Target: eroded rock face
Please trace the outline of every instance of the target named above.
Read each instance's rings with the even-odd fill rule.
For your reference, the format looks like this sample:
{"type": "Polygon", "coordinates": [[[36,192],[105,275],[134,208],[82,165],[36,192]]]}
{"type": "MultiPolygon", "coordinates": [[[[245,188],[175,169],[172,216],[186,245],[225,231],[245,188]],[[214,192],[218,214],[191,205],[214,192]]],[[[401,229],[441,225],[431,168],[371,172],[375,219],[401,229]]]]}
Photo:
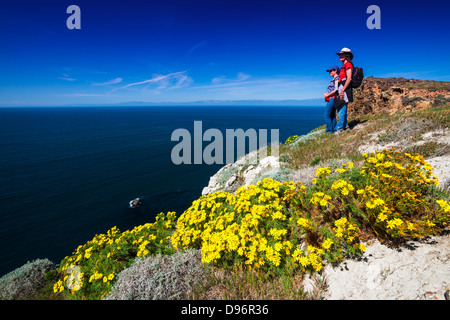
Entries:
{"type": "Polygon", "coordinates": [[[354,101],[349,104],[348,111],[349,117],[354,118],[369,114],[374,114],[391,115],[401,111],[406,112],[444,105],[450,103],[450,82],[424,80],[397,78],[384,78],[366,77],[363,82],[360,88],[354,89],[354,101]]]}
{"type": "Polygon", "coordinates": [[[202,196],[220,190],[228,192],[235,192],[239,187],[243,185],[247,186],[257,181],[263,174],[268,172],[271,170],[276,170],[280,169],[279,156],[267,156],[255,163],[250,162],[248,159],[258,151],[254,151],[248,155],[238,160],[234,163],[228,164],[221,168],[215,175],[211,177],[208,186],[203,189],[202,196]]]}

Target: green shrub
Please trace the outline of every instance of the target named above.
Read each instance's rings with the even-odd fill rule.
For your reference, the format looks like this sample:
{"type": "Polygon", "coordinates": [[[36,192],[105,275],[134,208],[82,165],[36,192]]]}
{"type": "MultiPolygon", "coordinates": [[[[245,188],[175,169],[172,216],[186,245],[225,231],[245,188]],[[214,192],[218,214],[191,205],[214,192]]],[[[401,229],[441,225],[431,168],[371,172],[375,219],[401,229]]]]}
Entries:
{"type": "Polygon", "coordinates": [[[366,248],[359,240],[375,236],[381,240],[399,241],[418,238],[442,231],[450,220],[450,205],[444,200],[432,196],[432,191],[438,183],[437,179],[432,173],[432,167],[419,155],[412,155],[391,150],[384,150],[364,155],[364,166],[357,170],[352,162],[344,163],[332,173],[331,167],[317,168],[313,188],[307,189],[301,183],[287,182],[283,183],[267,178],[254,185],[239,188],[235,195],[221,191],[199,198],[177,220],[177,229],[172,236],[172,243],[177,249],[202,248],[202,261],[220,267],[242,267],[250,270],[257,269],[267,273],[280,275],[309,271],[321,271],[324,261],[337,262],[349,256],[360,255],[366,248]]]}
{"type": "Polygon", "coordinates": [[[92,240],[78,247],[71,256],[64,258],[58,270],[59,274],[59,279],[53,286],[54,293],[69,292],[68,297],[72,299],[101,299],[108,293],[117,279],[117,274],[132,264],[137,257],[160,254],[170,254],[175,252],[170,242],[170,236],[174,229],[176,217],[173,211],[166,214],[162,213],[158,214],[154,223],[147,223],[121,233],[115,226],[105,234],[96,235],[92,240]]]}
{"type": "Polygon", "coordinates": [[[298,135],[296,135],[288,137],[286,141],[285,140],[285,145],[287,145],[291,143],[297,139],[298,137],[298,135]]]}
{"type": "Polygon", "coordinates": [[[417,96],[416,97],[412,97],[408,98],[409,97],[403,97],[402,99],[402,103],[405,104],[411,104],[415,105],[416,102],[422,101],[426,100],[424,98],[417,96]]]}
{"type": "Polygon", "coordinates": [[[321,159],[318,155],[317,157],[316,157],[310,162],[310,166],[314,166],[320,163],[321,159]]]}

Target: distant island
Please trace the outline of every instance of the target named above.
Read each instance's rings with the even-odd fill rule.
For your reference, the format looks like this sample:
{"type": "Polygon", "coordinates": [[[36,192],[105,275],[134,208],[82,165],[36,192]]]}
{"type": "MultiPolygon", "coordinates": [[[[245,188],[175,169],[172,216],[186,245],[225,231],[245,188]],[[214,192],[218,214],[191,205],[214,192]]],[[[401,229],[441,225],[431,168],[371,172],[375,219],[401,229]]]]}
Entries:
{"type": "Polygon", "coordinates": [[[124,102],[113,104],[72,104],[66,106],[323,106],[324,102],[322,98],[316,99],[292,100],[203,100],[187,102],[156,102],[134,101],[124,102]]]}

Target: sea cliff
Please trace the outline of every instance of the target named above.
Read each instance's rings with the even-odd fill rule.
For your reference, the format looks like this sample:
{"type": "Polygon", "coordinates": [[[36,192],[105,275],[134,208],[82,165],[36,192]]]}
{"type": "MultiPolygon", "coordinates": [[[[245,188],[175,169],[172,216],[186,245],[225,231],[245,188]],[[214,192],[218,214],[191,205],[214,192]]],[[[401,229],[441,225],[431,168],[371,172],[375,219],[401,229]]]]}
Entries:
{"type": "MultiPolygon", "coordinates": [[[[450,237],[446,221],[439,233],[416,240],[392,243],[386,237],[378,239],[368,226],[360,236],[363,243],[357,243],[359,249],[368,248],[361,256],[336,263],[320,263],[317,254],[302,257],[307,241],[318,246],[316,252],[329,249],[331,244],[321,232],[327,228],[328,235],[336,231],[331,223],[344,223],[338,218],[354,209],[363,217],[374,204],[364,199],[353,189],[354,195],[360,203],[352,209],[338,207],[350,204],[344,199],[319,199],[319,192],[312,194],[319,172],[347,172],[343,179],[322,180],[321,192],[336,182],[336,188],[351,182],[363,189],[364,164],[378,160],[367,155],[382,150],[379,158],[391,156],[387,150],[396,150],[432,171],[441,184],[432,192],[433,200],[426,205],[436,206],[436,198],[444,210],[448,210],[450,179],[450,124],[449,87],[447,82],[425,82],[400,79],[382,79],[368,77],[355,94],[355,101],[349,108],[349,129],[337,135],[327,134],[322,126],[307,134],[292,138],[279,146],[279,156],[269,154],[254,164],[247,163],[246,157],[225,166],[211,177],[199,200],[205,200],[205,210],[221,210],[232,207],[228,202],[225,206],[220,197],[245,201],[245,192],[240,199],[236,191],[243,186],[258,185],[258,181],[269,178],[261,190],[275,189],[285,181],[289,188],[302,185],[307,202],[303,208],[310,208],[310,203],[317,202],[312,210],[321,226],[313,239],[308,231],[312,226],[307,216],[300,218],[306,235],[297,239],[298,259],[318,271],[291,278],[286,270],[281,277],[263,277],[256,273],[243,274],[241,269],[212,268],[205,275],[200,252],[187,252],[191,257],[192,267],[186,268],[186,256],[180,253],[173,255],[174,232],[178,232],[178,243],[184,242],[188,249],[190,244],[179,229],[185,227],[193,235],[202,233],[195,229],[200,221],[178,224],[174,213],[159,214],[155,222],[122,233],[114,228],[80,247],[55,270],[47,272],[45,278],[39,273],[42,280],[34,280],[38,294],[34,294],[27,288],[28,296],[12,297],[14,299],[39,298],[44,290],[55,292],[45,297],[49,299],[73,298],[63,282],[66,270],[61,266],[79,262],[87,278],[80,282],[86,287],[75,292],[75,297],[95,299],[113,296],[156,299],[154,286],[161,282],[172,288],[188,281],[193,285],[175,297],[186,299],[281,299],[303,298],[324,299],[447,299],[450,286],[450,272],[448,268],[450,237]],[[321,217],[323,200],[335,217],[328,221],[321,217]],[[114,264],[121,273],[111,273],[106,264],[114,264]],[[164,264],[169,273],[178,275],[176,280],[161,271],[164,264]],[[133,264],[136,257],[129,254],[137,250],[138,264],[133,264]],[[211,281],[196,286],[196,279],[211,281]],[[284,291],[286,281],[291,281],[289,291],[284,291]],[[172,258],[154,257],[156,252],[172,258]],[[216,190],[226,192],[214,197],[216,190]],[[108,271],[99,272],[102,266],[108,271]],[[127,267],[120,271],[125,262],[127,267]]],[[[17,283],[25,283],[29,273],[17,270],[0,279],[0,288],[23,293],[15,287],[17,283]]],[[[201,203],[195,202],[189,213],[193,215],[200,213],[201,203]]],[[[405,190],[398,195],[411,200],[416,196],[405,190]]],[[[276,259],[276,248],[266,263],[281,263],[276,259]]],[[[265,230],[261,237],[268,237],[276,229],[265,230]]],[[[412,166],[407,173],[420,177],[412,166]]],[[[286,258],[291,258],[291,248],[286,248],[286,258]]],[[[282,209],[288,214],[293,214],[290,207],[282,209]]],[[[338,259],[339,248],[331,259],[338,259]]],[[[278,209],[272,212],[282,218],[278,209]]],[[[428,174],[422,181],[430,182],[428,174]]],[[[280,225],[286,226],[286,221],[280,220],[280,225]]],[[[271,210],[271,203],[263,205],[271,210]]],[[[286,233],[274,235],[281,238],[286,233]]],[[[26,267],[33,268],[39,262],[26,267]]]]}

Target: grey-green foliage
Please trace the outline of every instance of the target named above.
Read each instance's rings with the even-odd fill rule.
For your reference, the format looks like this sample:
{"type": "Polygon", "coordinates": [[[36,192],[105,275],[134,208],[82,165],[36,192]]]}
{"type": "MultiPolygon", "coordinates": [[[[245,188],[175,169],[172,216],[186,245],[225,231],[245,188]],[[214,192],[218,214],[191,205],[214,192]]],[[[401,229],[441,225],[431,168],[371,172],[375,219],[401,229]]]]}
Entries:
{"type": "Polygon", "coordinates": [[[253,182],[254,185],[259,180],[265,180],[263,179],[268,178],[281,182],[285,182],[289,181],[289,176],[291,172],[288,168],[276,168],[278,169],[273,169],[264,173],[254,181],[253,182]]]}
{"type": "Polygon", "coordinates": [[[185,298],[187,294],[191,293],[195,285],[203,282],[208,276],[208,271],[201,261],[201,254],[200,250],[188,250],[183,253],[177,252],[172,255],[164,255],[150,256],[138,259],[128,268],[124,270],[119,274],[117,282],[113,287],[110,294],[104,300],[177,300],[185,298]]]}
{"type": "Polygon", "coordinates": [[[291,148],[298,145],[300,143],[306,142],[307,141],[313,139],[319,135],[323,134],[326,132],[325,129],[318,129],[310,132],[308,134],[302,135],[297,138],[291,143],[288,145],[290,149],[291,148]]]}
{"type": "Polygon", "coordinates": [[[292,156],[290,154],[286,153],[279,155],[279,161],[282,162],[288,163],[289,162],[292,160],[292,156]]]}
{"type": "Polygon", "coordinates": [[[37,259],[31,262],[28,262],[24,265],[5,275],[0,280],[0,299],[15,300],[25,299],[45,284],[44,277],[46,273],[52,270],[56,267],[52,262],[47,259],[37,259]]]}
{"type": "Polygon", "coordinates": [[[232,165],[228,167],[227,167],[223,170],[219,176],[218,181],[221,186],[224,186],[227,181],[234,175],[238,172],[238,168],[236,166],[232,165]]]}

